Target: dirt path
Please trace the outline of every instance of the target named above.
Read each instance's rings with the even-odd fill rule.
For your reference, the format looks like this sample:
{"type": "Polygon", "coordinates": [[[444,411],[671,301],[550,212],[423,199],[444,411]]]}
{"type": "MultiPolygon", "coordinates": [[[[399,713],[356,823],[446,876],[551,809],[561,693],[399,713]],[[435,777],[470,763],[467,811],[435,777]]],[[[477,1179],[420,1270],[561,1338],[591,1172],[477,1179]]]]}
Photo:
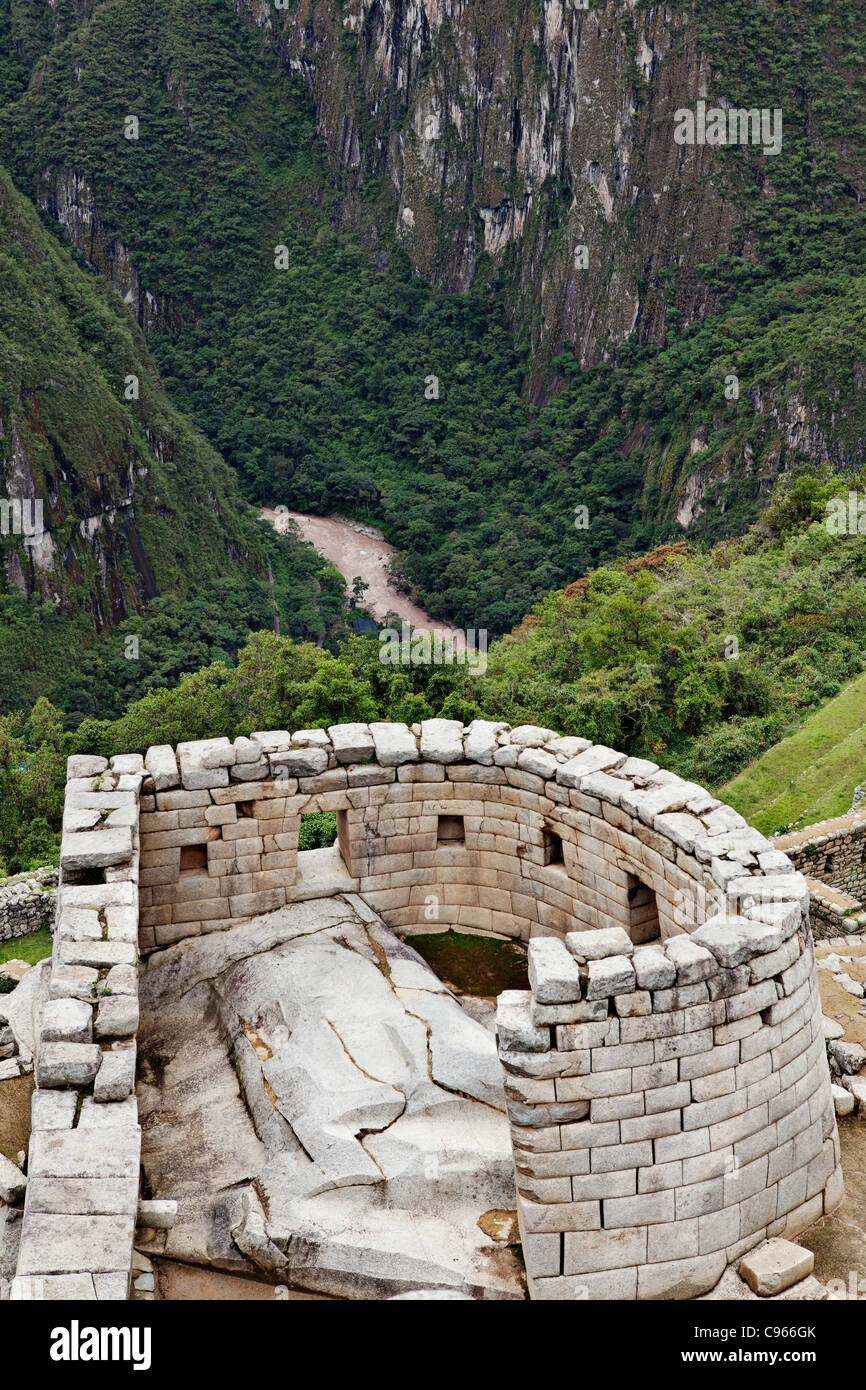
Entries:
{"type": "MultiPolygon", "coordinates": [[[[338,519],[263,508],[259,515],[272,523],[278,532],[286,532],[289,520],[297,523],[303,538],[342,573],[350,589],[353,578],[360,576],[369,586],[363,604],[381,621],[390,610],[420,629],[456,633],[446,622],[435,620],[391,586],[387,569],[395,548],[385,540],[360,533],[351,523],[338,519]]],[[[462,646],[459,634],[455,634],[455,648],[462,646]]]]}

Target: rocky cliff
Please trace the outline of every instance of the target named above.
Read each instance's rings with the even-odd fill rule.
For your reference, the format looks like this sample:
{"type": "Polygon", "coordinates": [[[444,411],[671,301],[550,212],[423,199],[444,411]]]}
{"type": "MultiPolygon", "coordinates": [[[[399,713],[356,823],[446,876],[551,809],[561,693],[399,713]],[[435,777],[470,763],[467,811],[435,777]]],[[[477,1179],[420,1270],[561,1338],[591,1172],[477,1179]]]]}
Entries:
{"type": "Polygon", "coordinates": [[[371,180],[386,178],[394,191],[395,234],[422,275],[454,291],[467,287],[486,256],[494,266],[508,265],[514,313],[531,335],[533,349],[532,394],[545,395],[553,357],[568,340],[582,366],[598,361],[629,334],[656,344],[664,341],[671,306],[683,324],[703,315],[714,301],[696,268],[739,244],[738,211],[714,147],[678,145],[673,140],[675,108],[709,93],[712,71],[690,9],[665,5],[643,8],[628,0],[581,8],[567,0],[531,0],[526,6],[494,0],[357,0],[304,0],[282,13],[264,0],[239,0],[313,92],[319,126],[341,185],[350,197],[360,198],[371,180]]]}

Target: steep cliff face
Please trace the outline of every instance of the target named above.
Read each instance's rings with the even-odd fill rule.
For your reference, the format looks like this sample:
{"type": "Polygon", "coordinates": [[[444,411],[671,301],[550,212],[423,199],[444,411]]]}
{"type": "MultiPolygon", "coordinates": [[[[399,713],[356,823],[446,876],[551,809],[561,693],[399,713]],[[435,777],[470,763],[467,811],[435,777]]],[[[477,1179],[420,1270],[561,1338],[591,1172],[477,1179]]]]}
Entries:
{"type": "Polygon", "coordinates": [[[34,209],[14,191],[6,173],[0,169],[0,489],[4,588],[88,616],[95,630],[113,626],[161,592],[193,592],[198,582],[245,568],[266,570],[227,466],[168,403],[144,341],[112,291],[82,272],[40,224],[34,209]]]}
{"type": "Polygon", "coordinates": [[[306,79],[315,99],[318,123],[343,188],[357,199],[371,179],[386,177],[395,193],[395,232],[421,274],[451,290],[464,289],[478,272],[481,255],[510,270],[512,309],[533,342],[532,394],[545,395],[552,359],[567,340],[581,366],[598,361],[630,333],[651,344],[664,342],[670,306],[684,325],[707,312],[714,301],[696,268],[739,244],[737,210],[715,148],[674,143],[674,111],[688,101],[707,96],[711,80],[709,60],[697,41],[694,15],[679,7],[615,2],[581,10],[567,0],[531,0],[526,6],[495,0],[348,0],[302,0],[284,14],[262,0],[237,0],[272,38],[288,65],[306,79]]]}

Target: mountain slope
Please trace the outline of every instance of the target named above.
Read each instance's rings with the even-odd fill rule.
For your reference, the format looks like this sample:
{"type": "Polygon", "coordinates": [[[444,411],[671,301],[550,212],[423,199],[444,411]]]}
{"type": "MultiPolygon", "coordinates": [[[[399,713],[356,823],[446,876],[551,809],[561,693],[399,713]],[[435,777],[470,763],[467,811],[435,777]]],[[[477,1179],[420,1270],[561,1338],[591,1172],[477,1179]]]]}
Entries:
{"type": "Polygon", "coordinates": [[[611,3],[586,11],[536,0],[525,6],[470,0],[458,6],[298,0],[283,12],[259,1],[81,0],[49,18],[32,0],[1,0],[17,63],[0,123],[0,156],[85,258],[131,301],[176,401],[236,469],[250,498],[310,510],[338,510],[383,523],[408,586],[429,611],[494,633],[508,630],[541,594],[598,564],[682,533],[713,539],[745,528],[780,472],[807,464],[852,467],[866,445],[866,327],[863,313],[864,49],[854,0],[699,0],[693,9],[611,3]],[[674,111],[701,98],[784,110],[782,152],[675,144],[674,111]],[[574,262],[579,244],[590,250],[586,272],[574,262]],[[575,530],[575,507],[587,508],[588,527],[575,530]]]}
{"type": "Polygon", "coordinates": [[[0,474],[5,498],[25,499],[23,525],[12,535],[13,514],[3,536],[2,705],[21,703],[32,680],[32,697],[56,687],[66,664],[100,633],[147,609],[156,596],[172,594],[178,599],[225,584],[251,585],[246,604],[272,623],[274,611],[283,611],[284,627],[293,630],[290,617],[307,605],[306,623],[295,624],[296,636],[316,636],[336,620],[332,602],[324,619],[314,597],[326,567],[310,549],[291,540],[279,543],[253,516],[238,494],[234,476],[206,441],[168,401],[144,339],[112,289],[78,268],[0,169],[0,474]],[[44,640],[35,640],[41,623],[44,640]]]}

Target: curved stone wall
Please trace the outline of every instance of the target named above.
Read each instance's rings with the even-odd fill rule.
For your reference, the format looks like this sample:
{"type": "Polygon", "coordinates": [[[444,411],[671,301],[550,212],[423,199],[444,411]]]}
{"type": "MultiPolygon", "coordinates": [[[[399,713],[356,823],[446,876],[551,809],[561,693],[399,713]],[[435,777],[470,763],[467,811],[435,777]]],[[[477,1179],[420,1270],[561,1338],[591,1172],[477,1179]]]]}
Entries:
{"type": "MultiPolygon", "coordinates": [[[[537,1298],[690,1297],[714,1285],[727,1263],[768,1235],[799,1232],[842,1199],[838,1144],[822,1031],[805,882],[786,856],[706,791],[644,760],[534,726],[430,720],[412,729],[397,724],[343,725],[323,730],[275,731],[149,749],[145,759],[73,760],[62,858],[61,937],[91,935],[91,916],[98,918],[102,940],[58,945],[54,989],[72,987],[68,967],[110,947],[114,927],[102,917],[100,875],[116,891],[139,879],[140,953],[277,909],[287,902],[346,891],[358,893],[401,934],[447,930],[527,940],[532,990],[500,996],[499,1039],[512,1131],[519,1213],[531,1293],[537,1298]],[[320,811],[337,811],[339,849],[298,853],[301,816],[320,811]]],[[[40,1086],[56,1085],[40,1052],[40,1086]]]]}

